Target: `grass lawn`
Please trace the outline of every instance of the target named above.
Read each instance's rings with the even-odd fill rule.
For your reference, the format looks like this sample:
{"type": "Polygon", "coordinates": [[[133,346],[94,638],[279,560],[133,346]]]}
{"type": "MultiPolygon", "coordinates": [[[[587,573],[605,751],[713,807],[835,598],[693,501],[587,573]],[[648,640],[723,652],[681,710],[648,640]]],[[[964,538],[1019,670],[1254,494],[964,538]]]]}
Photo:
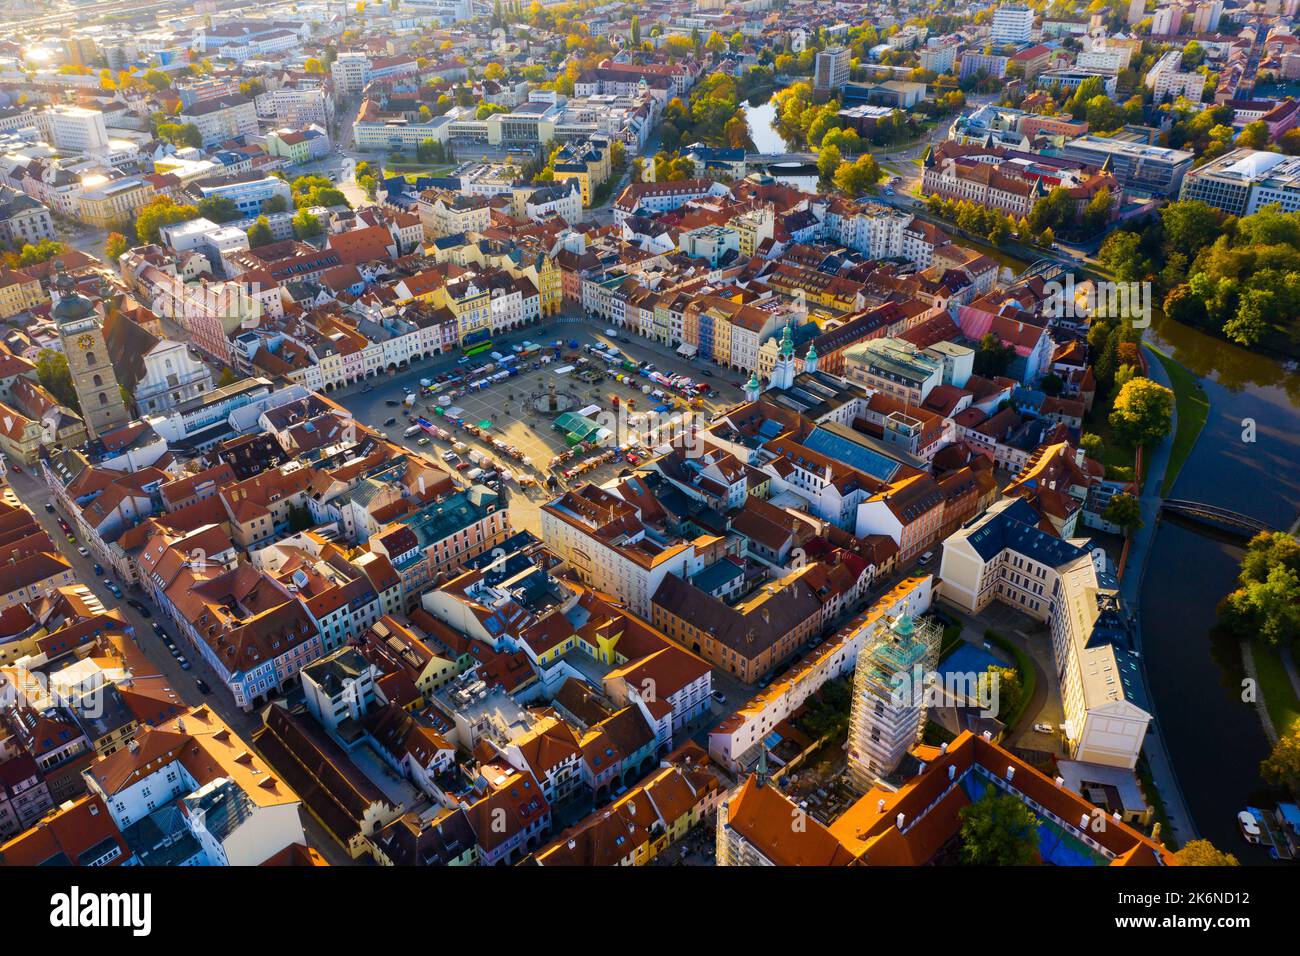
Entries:
{"type": "Polygon", "coordinates": [[[1275,728],[1279,734],[1285,736],[1300,718],[1300,703],[1283,664],[1276,650],[1257,637],[1252,642],[1252,652],[1260,686],[1258,688],[1275,728]]]}
{"type": "Polygon", "coordinates": [[[1181,469],[1190,454],[1208,417],[1209,407],[1208,397],[1196,377],[1170,357],[1147,343],[1161,363],[1169,377],[1174,390],[1177,422],[1170,458],[1163,482],[1162,495],[1168,496],[1181,469]]]}
{"type": "Polygon", "coordinates": [[[1134,476],[1135,460],[1134,452],[1114,438],[1108,419],[1110,408],[1110,402],[1097,401],[1085,419],[1083,431],[1098,435],[1103,443],[1103,450],[1100,460],[1106,470],[1106,478],[1114,480],[1132,480],[1134,476]]]}

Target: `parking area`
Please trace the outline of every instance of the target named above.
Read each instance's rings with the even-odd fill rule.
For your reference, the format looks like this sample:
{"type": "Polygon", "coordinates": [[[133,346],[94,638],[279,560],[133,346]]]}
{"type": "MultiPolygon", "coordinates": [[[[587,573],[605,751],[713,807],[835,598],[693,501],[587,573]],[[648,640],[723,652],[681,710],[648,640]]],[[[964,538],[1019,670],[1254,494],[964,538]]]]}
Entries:
{"type": "Polygon", "coordinates": [[[591,324],[569,322],[530,331],[496,343],[493,350],[504,356],[516,355],[512,347],[530,341],[545,348],[525,358],[513,359],[519,373],[474,389],[467,385],[500,372],[500,363],[486,352],[463,364],[457,356],[444,356],[410,369],[332,394],[363,423],[383,431],[394,442],[442,458],[451,468],[471,472],[471,453],[489,458],[491,465],[511,472],[499,489],[508,500],[513,527],[539,533],[539,505],[573,483],[590,481],[601,484],[641,458],[636,447],[627,448],[639,434],[631,423],[653,408],[671,404],[675,414],[692,411],[704,421],[743,398],[743,389],[728,373],[677,357],[663,347],[623,334],[616,340],[591,324]],[[715,391],[690,409],[682,397],[662,399],[645,394],[645,388],[667,392],[638,372],[611,365],[590,351],[592,345],[616,349],[630,364],[650,363],[665,374],[685,374],[715,391]],[[609,428],[610,434],[598,442],[572,443],[567,434],[554,426],[557,418],[565,412],[582,414],[609,428]],[[406,434],[421,417],[435,427],[406,434]],[[432,389],[421,388],[421,380],[432,382],[432,389]]]}

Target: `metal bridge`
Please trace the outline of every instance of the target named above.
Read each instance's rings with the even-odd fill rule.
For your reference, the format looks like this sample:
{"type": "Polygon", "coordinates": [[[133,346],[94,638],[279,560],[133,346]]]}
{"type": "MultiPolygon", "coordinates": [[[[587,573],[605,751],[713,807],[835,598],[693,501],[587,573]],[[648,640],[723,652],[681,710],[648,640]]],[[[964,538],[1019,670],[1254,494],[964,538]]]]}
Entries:
{"type": "Polygon", "coordinates": [[[1066,270],[1059,260],[1048,258],[1041,258],[1033,263],[1017,278],[1017,282],[1022,282],[1033,277],[1040,277],[1045,281],[1050,281],[1061,278],[1066,270]]]}
{"type": "Polygon", "coordinates": [[[1195,501],[1174,499],[1165,499],[1161,505],[1161,509],[1194,520],[1218,526],[1226,526],[1251,536],[1261,532],[1271,532],[1276,530],[1264,522],[1241,513],[1195,501]]]}

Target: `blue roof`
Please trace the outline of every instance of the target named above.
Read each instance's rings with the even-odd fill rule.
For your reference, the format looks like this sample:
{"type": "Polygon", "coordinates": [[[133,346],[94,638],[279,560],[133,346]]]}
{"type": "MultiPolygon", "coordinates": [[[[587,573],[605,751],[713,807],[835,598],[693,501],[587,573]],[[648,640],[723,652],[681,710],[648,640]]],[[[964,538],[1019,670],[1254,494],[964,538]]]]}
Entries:
{"type": "Polygon", "coordinates": [[[1025,499],[1018,499],[1009,506],[989,519],[978,529],[969,536],[970,543],[984,560],[989,561],[1005,548],[1009,548],[1042,564],[1057,567],[1088,552],[1038,528],[1038,514],[1025,499]]]}
{"type": "Polygon", "coordinates": [[[743,574],[742,568],[734,562],[726,559],[721,559],[705,567],[690,579],[693,585],[706,592],[711,593],[743,574]]]}
{"type": "Polygon", "coordinates": [[[899,462],[883,454],[818,426],[802,443],[805,447],[827,457],[841,461],[862,472],[882,482],[890,481],[901,467],[899,462]]]}

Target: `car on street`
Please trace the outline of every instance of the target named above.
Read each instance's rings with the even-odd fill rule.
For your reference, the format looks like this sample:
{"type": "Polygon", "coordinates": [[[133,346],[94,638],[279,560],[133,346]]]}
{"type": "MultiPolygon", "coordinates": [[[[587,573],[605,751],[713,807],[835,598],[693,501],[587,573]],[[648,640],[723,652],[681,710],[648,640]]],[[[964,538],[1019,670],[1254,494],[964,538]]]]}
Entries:
{"type": "Polygon", "coordinates": [[[83,546],[79,546],[77,549],[79,555],[84,558],[88,557],[89,553],[88,549],[83,546]]]}
{"type": "Polygon", "coordinates": [[[383,423],[384,427],[388,427],[393,425],[397,422],[395,417],[389,417],[383,423]]]}
{"type": "Polygon", "coordinates": [[[385,399],[385,404],[390,407],[397,407],[402,403],[398,400],[394,399],[385,399]]]}
{"type": "Polygon", "coordinates": [[[711,696],[712,700],[721,706],[725,705],[727,700],[726,696],[721,692],[716,690],[711,692],[711,696]]]}
{"type": "Polygon", "coordinates": [[[152,617],[151,612],[145,604],[137,599],[128,599],[127,603],[139,613],[143,617],[147,619],[152,617]]]}
{"type": "Polygon", "coordinates": [[[114,597],[118,599],[122,598],[123,594],[120,588],[115,584],[110,584],[109,588],[114,597]]]}
{"type": "Polygon", "coordinates": [[[162,636],[164,633],[162,627],[158,622],[155,621],[151,623],[151,627],[156,634],[162,636]]]}
{"type": "Polygon", "coordinates": [[[96,576],[103,574],[103,568],[101,564],[95,563],[93,567],[93,571],[96,576]]]}
{"type": "Polygon", "coordinates": [[[201,678],[195,678],[195,686],[202,694],[207,695],[211,693],[211,687],[201,678]]]}
{"type": "Polygon", "coordinates": [[[182,655],[177,655],[176,659],[181,669],[187,671],[191,669],[191,666],[187,659],[182,655]]]}
{"type": "Polygon", "coordinates": [[[918,565],[923,566],[928,565],[934,556],[933,551],[926,551],[918,560],[918,565]]]}
{"type": "Polygon", "coordinates": [[[432,441],[427,437],[420,437],[416,442],[417,446],[421,447],[428,446],[432,441]]]}
{"type": "Polygon", "coordinates": [[[53,514],[55,512],[55,508],[52,502],[47,501],[44,505],[45,510],[49,513],[53,514]]]}
{"type": "Polygon", "coordinates": [[[1045,734],[1052,734],[1054,731],[1053,725],[1049,723],[1041,722],[1033,724],[1034,731],[1045,734]]]}

